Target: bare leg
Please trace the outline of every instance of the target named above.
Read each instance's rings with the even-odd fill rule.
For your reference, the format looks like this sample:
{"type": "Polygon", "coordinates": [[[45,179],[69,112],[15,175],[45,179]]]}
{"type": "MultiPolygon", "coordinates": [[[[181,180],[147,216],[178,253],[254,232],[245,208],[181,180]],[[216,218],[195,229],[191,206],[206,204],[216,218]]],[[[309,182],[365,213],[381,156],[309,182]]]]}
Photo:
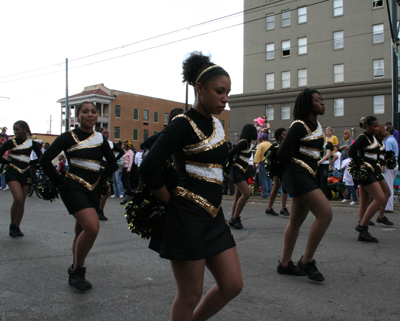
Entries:
{"type": "Polygon", "coordinates": [[[267,209],[268,210],[270,210],[273,206],[275,200],[280,188],[281,188],[281,182],[276,180],[274,180],[273,188],[272,191],[270,195],[269,203],[267,209]]]}
{"type": "Polygon", "coordinates": [[[15,224],[18,228],[19,227],[23,217],[24,213],[25,199],[26,201],[27,194],[29,190],[29,186],[27,185],[22,185],[17,181],[12,181],[8,183],[8,185],[11,191],[13,197],[13,201],[10,212],[11,220],[11,224],[15,224]]]}
{"type": "Polygon", "coordinates": [[[290,216],[289,223],[285,229],[284,238],[284,246],[282,258],[281,263],[283,267],[287,267],[290,260],[291,260],[294,249],[296,243],[300,228],[307,216],[309,209],[300,202],[296,196],[292,200],[291,214],[290,216]]]}
{"type": "Polygon", "coordinates": [[[383,218],[384,216],[385,208],[389,198],[391,196],[391,192],[389,187],[386,181],[387,180],[385,180],[379,181],[379,182],[382,188],[384,194],[385,200],[384,199],[384,204],[385,205],[381,206],[379,213],[379,218],[383,218]]]}
{"type": "Polygon", "coordinates": [[[331,222],[332,218],[332,210],[328,200],[320,189],[317,189],[313,191],[304,195],[300,196],[300,199],[303,204],[307,204],[308,207],[315,217],[315,220],[311,226],[309,234],[306,249],[302,261],[304,264],[312,261],[314,257],[315,252],[331,222]]]}
{"type": "Polygon", "coordinates": [[[220,310],[230,301],[240,293],[243,287],[243,281],[237,249],[234,247],[206,259],[206,265],[213,275],[217,283],[217,284],[210,289],[194,312],[192,321],[208,320],[220,310]]]}
{"type": "Polygon", "coordinates": [[[288,196],[288,193],[283,193],[282,198],[282,209],[283,211],[286,207],[287,200],[288,196]]]}
{"type": "Polygon", "coordinates": [[[242,181],[235,184],[236,187],[235,198],[234,204],[236,201],[235,207],[232,207],[232,212],[231,214],[232,218],[236,219],[240,215],[250,196],[250,193],[248,184],[246,181],[242,181]],[[236,198],[238,194],[238,197],[237,202],[236,199],[236,198]]]}
{"type": "MultiPolygon", "coordinates": [[[[369,205],[366,210],[364,215],[361,220],[361,216],[360,218],[360,225],[363,226],[368,226],[368,224],[370,220],[373,216],[379,209],[380,207],[385,206],[385,195],[380,183],[379,182],[375,182],[364,187],[365,191],[371,196],[372,196],[373,200],[369,205]]],[[[364,193],[360,195],[365,197],[367,197],[364,193]]]]}
{"type": "Polygon", "coordinates": [[[241,193],[237,187],[235,190],[234,199],[232,205],[231,216],[233,219],[233,216],[236,211],[236,209],[238,201],[242,194],[241,193]]]}
{"type": "Polygon", "coordinates": [[[111,187],[110,186],[106,194],[107,195],[101,195],[100,205],[99,206],[99,210],[103,210],[105,206],[107,200],[110,195],[111,191],[111,187]]]}
{"type": "Polygon", "coordinates": [[[368,207],[372,201],[372,197],[369,195],[364,186],[360,185],[359,187],[360,197],[360,203],[358,215],[358,221],[361,222],[363,218],[368,207]]]}
{"type": "Polygon", "coordinates": [[[177,284],[177,293],[171,308],[171,321],[180,321],[193,320],[193,313],[197,305],[201,298],[203,290],[203,283],[205,267],[205,259],[201,260],[193,261],[171,261],[172,270],[177,284]]]}
{"type": "Polygon", "coordinates": [[[308,193],[293,198],[290,219],[289,223],[285,231],[284,242],[284,250],[281,263],[283,267],[286,267],[292,256],[295,244],[298,236],[299,230],[307,215],[309,210],[314,214],[315,220],[311,226],[305,251],[302,262],[307,263],[312,261],[316,250],[326,231],[332,219],[332,211],[329,202],[320,189],[316,189],[308,193]]]}
{"type": "Polygon", "coordinates": [[[73,214],[76,220],[75,229],[75,237],[73,241],[74,268],[79,267],[84,267],[85,260],[95,241],[97,237],[99,230],[99,220],[95,208],[87,208],[77,212],[73,214]]]}

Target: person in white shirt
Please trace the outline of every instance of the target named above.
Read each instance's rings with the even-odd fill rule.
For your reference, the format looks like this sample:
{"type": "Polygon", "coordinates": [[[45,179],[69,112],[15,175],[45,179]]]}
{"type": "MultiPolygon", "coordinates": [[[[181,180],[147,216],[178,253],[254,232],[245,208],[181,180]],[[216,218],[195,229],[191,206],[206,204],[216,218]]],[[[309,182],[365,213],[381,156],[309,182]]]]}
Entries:
{"type": "Polygon", "coordinates": [[[344,159],[341,165],[341,171],[342,169],[344,171],[343,176],[343,181],[347,187],[347,191],[345,199],[342,200],[342,204],[350,200],[351,196],[352,200],[349,205],[354,205],[358,204],[358,200],[356,190],[356,186],[354,186],[354,182],[352,177],[348,170],[347,171],[349,164],[352,160],[349,156],[349,158],[344,159]]]}
{"type": "Polygon", "coordinates": [[[135,163],[139,169],[141,163],[143,159],[143,150],[142,150],[138,152],[137,152],[135,156],[135,163]]]}

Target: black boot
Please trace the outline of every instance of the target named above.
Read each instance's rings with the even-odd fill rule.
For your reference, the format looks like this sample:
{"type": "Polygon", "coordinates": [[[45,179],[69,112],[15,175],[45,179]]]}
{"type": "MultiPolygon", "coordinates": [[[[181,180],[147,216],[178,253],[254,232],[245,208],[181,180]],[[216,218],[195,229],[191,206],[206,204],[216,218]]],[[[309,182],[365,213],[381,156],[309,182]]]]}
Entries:
{"type": "Polygon", "coordinates": [[[360,225],[355,229],[360,232],[358,239],[358,241],[369,242],[378,242],[378,239],[372,236],[368,231],[368,226],[362,226],[360,225]]]}
{"type": "Polygon", "coordinates": [[[14,237],[18,237],[19,235],[19,228],[14,224],[10,224],[9,229],[9,236],[14,237]]]}
{"type": "Polygon", "coordinates": [[[106,217],[105,216],[103,210],[97,209],[97,211],[96,209],[99,220],[105,221],[109,219],[106,217]]]}
{"type": "Polygon", "coordinates": [[[76,267],[78,268],[74,269],[72,264],[68,269],[69,279],[69,283],[72,287],[73,286],[82,291],[85,291],[92,288],[92,286],[90,282],[85,279],[86,268],[76,267]]]}

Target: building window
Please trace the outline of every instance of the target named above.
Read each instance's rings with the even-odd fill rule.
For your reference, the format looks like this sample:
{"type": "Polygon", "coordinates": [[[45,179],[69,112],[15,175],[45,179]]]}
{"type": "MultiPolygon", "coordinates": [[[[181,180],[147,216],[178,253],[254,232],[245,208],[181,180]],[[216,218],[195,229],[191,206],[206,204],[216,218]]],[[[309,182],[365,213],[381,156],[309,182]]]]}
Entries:
{"type": "Polygon", "coordinates": [[[281,16],[282,18],[282,27],[285,27],[290,26],[290,11],[283,11],[281,16]]]}
{"type": "Polygon", "coordinates": [[[138,141],[138,129],[133,129],[133,141],[138,141]]]}
{"type": "Polygon", "coordinates": [[[266,90],[274,90],[274,73],[268,73],[270,74],[266,74],[266,90]]]}
{"type": "Polygon", "coordinates": [[[282,73],[282,88],[290,88],[290,71],[285,71],[283,72],[282,73]]]}
{"type": "Polygon", "coordinates": [[[303,38],[298,38],[298,55],[302,55],[307,54],[307,37],[301,37],[303,38]]]}
{"type": "Polygon", "coordinates": [[[121,106],[117,105],[115,107],[115,117],[120,117],[120,107],[121,106]]]}
{"type": "Polygon", "coordinates": [[[382,59],[378,59],[380,60],[374,60],[373,63],[373,77],[376,78],[380,78],[384,77],[384,60],[382,59]]]}
{"type": "Polygon", "coordinates": [[[374,9],[377,8],[382,8],[383,6],[383,0],[372,0],[372,6],[374,9]]]}
{"type": "Polygon", "coordinates": [[[274,43],[271,43],[266,45],[266,60],[270,60],[274,59],[274,43]]]}
{"type": "Polygon", "coordinates": [[[298,85],[299,87],[303,86],[307,86],[307,69],[299,69],[298,72],[298,85]]]}
{"type": "Polygon", "coordinates": [[[340,65],[334,65],[334,83],[343,82],[344,82],[344,65],[342,64],[338,64],[340,65]]]}
{"type": "Polygon", "coordinates": [[[373,25],[373,43],[383,43],[384,41],[384,26],[383,24],[379,24],[377,25],[373,25]]]}
{"type": "Polygon", "coordinates": [[[266,16],[266,30],[270,30],[274,29],[275,25],[275,23],[274,14],[270,14],[266,16]]]}
{"type": "Polygon", "coordinates": [[[298,8],[298,24],[306,23],[307,21],[307,7],[302,7],[304,8],[298,8]]]}
{"type": "Polygon", "coordinates": [[[285,40],[287,41],[282,41],[282,57],[289,57],[290,55],[290,40],[285,40]]]}
{"type": "Polygon", "coordinates": [[[148,130],[146,129],[144,130],[143,131],[143,140],[145,141],[148,137],[148,130]]]}
{"type": "Polygon", "coordinates": [[[133,119],[135,120],[139,120],[139,110],[136,108],[134,108],[133,111],[133,119]]]}
{"type": "Polygon", "coordinates": [[[144,121],[148,121],[149,119],[149,110],[144,110],[143,113],[143,119],[144,121]]]}
{"type": "Polygon", "coordinates": [[[342,16],[343,14],[343,0],[333,0],[333,15],[334,17],[338,16],[342,16]]]}
{"type": "Polygon", "coordinates": [[[282,120],[289,120],[290,118],[290,107],[288,106],[282,106],[281,112],[281,116],[282,120]]]}
{"type": "Polygon", "coordinates": [[[344,99],[334,99],[334,116],[343,116],[344,114],[344,99]]]}
{"type": "Polygon", "coordinates": [[[373,113],[376,114],[383,114],[384,112],[384,97],[383,95],[373,96],[373,113]]]}
{"type": "Polygon", "coordinates": [[[164,124],[168,124],[169,118],[169,114],[168,113],[164,113],[164,124]]]}
{"type": "Polygon", "coordinates": [[[333,33],[333,37],[334,49],[343,49],[344,47],[344,31],[338,31],[333,33]]]}
{"type": "Polygon", "coordinates": [[[120,127],[114,127],[114,139],[119,139],[120,137],[120,127]]]}
{"type": "Polygon", "coordinates": [[[267,120],[270,121],[274,120],[274,108],[272,107],[266,107],[266,112],[267,120]]]}
{"type": "Polygon", "coordinates": [[[221,122],[221,125],[224,130],[225,128],[224,129],[225,121],[223,120],[219,121],[221,122]]]}
{"type": "Polygon", "coordinates": [[[156,123],[158,123],[158,112],[155,111],[153,115],[153,121],[156,123]]]}

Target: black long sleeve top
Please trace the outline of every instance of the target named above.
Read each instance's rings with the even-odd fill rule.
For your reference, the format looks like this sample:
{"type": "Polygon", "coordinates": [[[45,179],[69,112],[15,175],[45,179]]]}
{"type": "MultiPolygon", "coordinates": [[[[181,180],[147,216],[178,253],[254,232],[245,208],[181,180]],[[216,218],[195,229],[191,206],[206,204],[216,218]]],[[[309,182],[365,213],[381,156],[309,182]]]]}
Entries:
{"type": "Polygon", "coordinates": [[[36,142],[29,138],[25,141],[17,138],[12,139],[7,141],[0,147],[0,163],[8,164],[21,173],[21,171],[25,172],[30,166],[30,164],[37,164],[42,153],[41,151],[40,144],[36,142]],[[33,149],[39,159],[30,160],[30,155],[33,149]],[[8,149],[10,152],[9,157],[12,159],[10,160],[3,158],[3,156],[8,149]]]}
{"type": "Polygon", "coordinates": [[[49,147],[45,152],[40,159],[40,163],[54,185],[58,187],[61,185],[86,191],[92,191],[96,186],[101,185],[101,182],[111,174],[116,165],[116,160],[108,142],[101,134],[96,132],[88,133],[78,128],[61,134],[49,147]],[[69,166],[64,179],[59,176],[51,162],[61,151],[64,151],[68,161],[69,166]],[[106,158],[107,164],[100,178],[100,164],[104,156],[106,158]]]}
{"type": "Polygon", "coordinates": [[[350,147],[351,156],[357,167],[363,166],[364,161],[371,165],[374,169],[377,164],[379,158],[380,152],[381,147],[376,139],[373,135],[369,135],[366,131],[360,135],[350,147]]]}
{"type": "Polygon", "coordinates": [[[239,142],[229,153],[228,157],[228,161],[234,165],[235,164],[245,172],[249,164],[249,163],[251,156],[251,150],[253,146],[250,142],[245,139],[243,139],[239,141],[239,142]]]}
{"type": "Polygon", "coordinates": [[[297,120],[292,123],[288,131],[286,136],[280,145],[277,154],[278,158],[283,164],[287,164],[289,161],[293,161],[299,165],[306,163],[315,172],[318,166],[317,162],[320,158],[320,153],[323,147],[324,142],[322,128],[318,122],[314,123],[307,119],[303,120],[297,120]]]}

